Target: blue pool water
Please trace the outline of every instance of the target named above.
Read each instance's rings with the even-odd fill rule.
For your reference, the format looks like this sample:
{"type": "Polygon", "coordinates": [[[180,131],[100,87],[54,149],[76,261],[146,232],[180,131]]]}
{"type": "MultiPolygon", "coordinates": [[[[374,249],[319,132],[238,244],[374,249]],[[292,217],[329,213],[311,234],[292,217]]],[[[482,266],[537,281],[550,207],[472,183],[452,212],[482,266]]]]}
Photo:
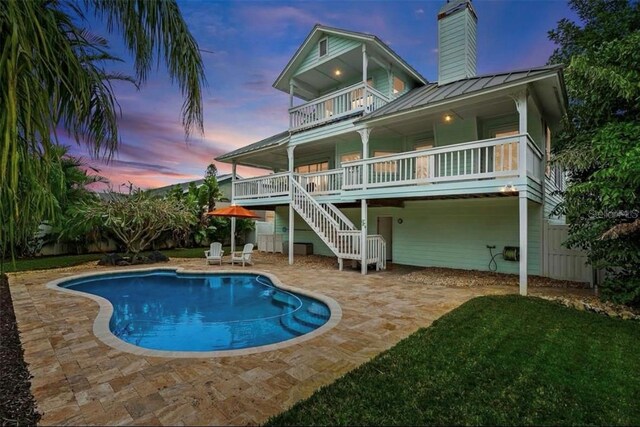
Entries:
{"type": "Polygon", "coordinates": [[[330,316],[330,310],[324,303],[312,298],[276,288],[266,277],[253,274],[216,275],[212,274],[182,274],[174,272],[158,271],[152,272],[97,276],[75,280],[65,283],[63,287],[104,297],[113,304],[113,314],[109,326],[114,335],[131,344],[148,349],[174,351],[209,351],[247,348],[280,342],[309,333],[326,323],[330,316]]]}

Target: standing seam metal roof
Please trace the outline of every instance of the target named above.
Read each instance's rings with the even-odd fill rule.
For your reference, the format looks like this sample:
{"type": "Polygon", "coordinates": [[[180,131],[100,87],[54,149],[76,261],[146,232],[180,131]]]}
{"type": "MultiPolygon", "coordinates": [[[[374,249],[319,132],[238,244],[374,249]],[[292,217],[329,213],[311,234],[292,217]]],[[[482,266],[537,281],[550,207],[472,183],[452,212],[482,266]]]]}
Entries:
{"type": "Polygon", "coordinates": [[[290,133],[289,131],[285,131],[246,146],[233,151],[222,155],[215,158],[215,160],[222,161],[226,159],[234,157],[239,155],[244,154],[261,149],[279,145],[286,143],[289,139],[290,133]]]}
{"type": "Polygon", "coordinates": [[[426,105],[437,102],[450,99],[473,92],[477,92],[496,87],[505,84],[547,73],[551,71],[562,69],[562,65],[553,65],[534,68],[487,75],[477,76],[442,85],[435,84],[430,84],[412,90],[406,94],[359,120],[361,122],[426,105]]]}

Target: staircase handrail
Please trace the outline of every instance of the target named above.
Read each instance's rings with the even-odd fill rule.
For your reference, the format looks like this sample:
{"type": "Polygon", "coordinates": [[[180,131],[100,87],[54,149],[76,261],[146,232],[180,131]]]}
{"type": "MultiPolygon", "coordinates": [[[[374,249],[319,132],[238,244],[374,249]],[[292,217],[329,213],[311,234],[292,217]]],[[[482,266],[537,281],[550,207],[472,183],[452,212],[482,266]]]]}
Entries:
{"type": "Polygon", "coordinates": [[[318,203],[304,188],[298,181],[295,175],[299,174],[292,174],[290,178],[291,183],[292,195],[292,200],[293,202],[294,189],[308,198],[310,203],[320,211],[323,216],[339,230],[340,228],[339,223],[318,203]]]}
{"type": "Polygon", "coordinates": [[[332,212],[335,216],[339,218],[341,222],[346,226],[344,227],[350,230],[356,230],[356,228],[352,221],[343,213],[336,207],[332,204],[328,203],[325,203],[321,205],[323,206],[332,212]]]}

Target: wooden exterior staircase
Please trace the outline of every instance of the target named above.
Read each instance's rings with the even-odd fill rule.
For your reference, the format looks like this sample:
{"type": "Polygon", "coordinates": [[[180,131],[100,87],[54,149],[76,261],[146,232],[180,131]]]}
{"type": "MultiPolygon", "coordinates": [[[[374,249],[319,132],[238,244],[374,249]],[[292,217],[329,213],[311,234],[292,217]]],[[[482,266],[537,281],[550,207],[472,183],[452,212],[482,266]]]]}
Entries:
{"type": "MultiPolygon", "coordinates": [[[[306,191],[299,181],[299,177],[292,173],[290,180],[291,204],[294,209],[338,258],[341,271],[345,259],[362,261],[361,242],[362,238],[360,230],[336,207],[330,203],[320,203],[306,191]]],[[[381,235],[368,235],[366,243],[367,265],[375,264],[377,270],[386,270],[386,243],[381,235]]]]}

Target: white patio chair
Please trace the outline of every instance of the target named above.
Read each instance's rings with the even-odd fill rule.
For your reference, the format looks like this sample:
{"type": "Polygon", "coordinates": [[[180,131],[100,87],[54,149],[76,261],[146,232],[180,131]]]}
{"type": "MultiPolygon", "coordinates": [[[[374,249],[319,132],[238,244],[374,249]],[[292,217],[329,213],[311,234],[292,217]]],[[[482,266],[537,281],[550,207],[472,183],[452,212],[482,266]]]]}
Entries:
{"type": "Polygon", "coordinates": [[[222,248],[222,244],[218,242],[213,242],[215,243],[211,243],[209,250],[205,251],[205,255],[208,264],[214,264],[212,263],[217,262],[221,265],[224,252],[222,248]]]}
{"type": "Polygon", "coordinates": [[[231,262],[233,266],[235,261],[239,263],[241,262],[243,267],[245,266],[245,263],[253,265],[252,260],[252,255],[254,244],[249,243],[244,246],[242,251],[233,252],[231,258],[231,262]]]}

